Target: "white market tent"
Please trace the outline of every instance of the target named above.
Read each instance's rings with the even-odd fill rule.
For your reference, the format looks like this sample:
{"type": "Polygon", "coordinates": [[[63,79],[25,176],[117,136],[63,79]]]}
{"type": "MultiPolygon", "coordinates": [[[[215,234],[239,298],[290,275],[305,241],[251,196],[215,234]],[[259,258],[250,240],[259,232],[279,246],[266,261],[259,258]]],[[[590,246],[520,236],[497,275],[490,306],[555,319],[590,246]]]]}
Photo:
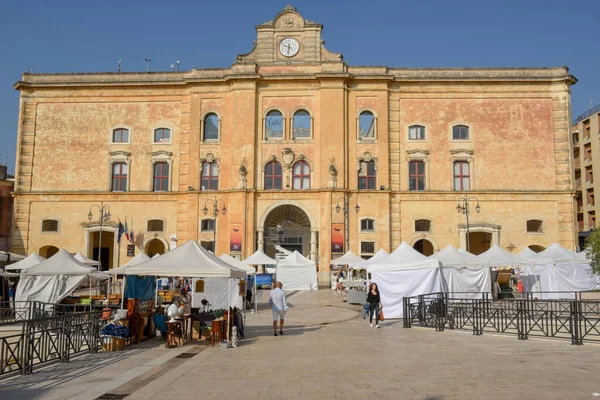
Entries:
{"type": "Polygon", "coordinates": [[[79,252],[77,252],[74,256],[75,259],[83,264],[90,266],[96,266],[96,267],[100,265],[100,261],[93,260],[85,256],[79,252]]]}
{"type": "Polygon", "coordinates": [[[241,262],[248,265],[276,265],[277,261],[274,259],[266,255],[263,251],[259,249],[253,254],[241,262]]]}
{"type": "Polygon", "coordinates": [[[64,249],[62,249],[53,256],[22,272],[15,297],[15,301],[39,301],[47,303],[57,303],[65,297],[72,293],[93,269],[79,262],[64,249]]]}
{"type": "Polygon", "coordinates": [[[246,272],[230,265],[199,245],[196,241],[191,240],[160,256],[134,266],[127,268],[123,275],[139,275],[169,277],[191,277],[206,278],[210,277],[219,278],[245,278],[246,272]]]}
{"type": "Polygon", "coordinates": [[[227,254],[222,254],[219,258],[224,261],[228,264],[245,271],[247,275],[252,275],[256,273],[256,272],[255,268],[251,267],[245,263],[227,254]]]}
{"type": "Polygon", "coordinates": [[[540,292],[538,298],[549,299],[556,299],[568,297],[573,297],[570,293],[563,292],[576,292],[596,289],[598,285],[598,277],[594,275],[588,261],[580,257],[579,254],[565,248],[557,243],[553,243],[548,248],[532,257],[532,264],[525,268],[521,274],[526,291],[540,292]]]}
{"type": "Polygon", "coordinates": [[[371,274],[373,282],[377,283],[380,290],[381,301],[384,307],[384,315],[388,318],[403,318],[403,298],[428,293],[441,292],[443,288],[440,263],[435,257],[429,258],[415,250],[404,241],[402,244],[387,257],[375,264],[367,265],[367,270],[371,274]]]}
{"type": "Polygon", "coordinates": [[[46,259],[34,252],[22,260],[12,264],[7,265],[5,268],[6,271],[11,271],[20,270],[22,271],[34,266],[45,260],[46,259]]]}
{"type": "Polygon", "coordinates": [[[495,244],[486,251],[480,255],[476,256],[479,263],[492,267],[507,266],[512,266],[527,265],[531,264],[531,261],[517,254],[512,254],[502,248],[496,244],[495,244]]]}
{"type": "Polygon", "coordinates": [[[116,275],[120,275],[124,273],[125,269],[142,263],[147,261],[151,258],[144,253],[143,252],[139,252],[136,256],[134,256],[131,260],[121,267],[119,268],[114,268],[106,272],[110,273],[108,274],[116,275]]]}
{"type": "Polygon", "coordinates": [[[9,256],[10,256],[10,261],[12,262],[16,261],[20,261],[26,258],[25,256],[14,253],[4,251],[0,251],[0,262],[4,262],[7,261],[9,256]]]}
{"type": "Polygon", "coordinates": [[[282,282],[284,290],[318,290],[316,266],[315,262],[301,255],[298,251],[294,251],[294,252],[279,262],[276,272],[276,277],[277,281],[282,282]]]}
{"type": "Polygon", "coordinates": [[[476,256],[469,254],[465,254],[459,251],[451,245],[449,245],[441,251],[431,256],[439,260],[442,266],[442,272],[444,280],[445,288],[449,293],[457,293],[454,297],[463,298],[478,298],[480,293],[491,291],[490,268],[486,265],[482,264],[478,261],[476,256]]]}
{"type": "Polygon", "coordinates": [[[331,264],[336,265],[343,265],[362,264],[366,261],[349,250],[349,251],[340,257],[337,258],[331,261],[331,264]]]}
{"type": "Polygon", "coordinates": [[[368,265],[375,264],[387,257],[389,254],[388,252],[381,248],[377,253],[367,260],[365,264],[364,260],[362,265],[368,265]]]}
{"type": "Polygon", "coordinates": [[[532,250],[528,247],[525,247],[522,251],[518,253],[521,256],[525,258],[529,258],[534,257],[537,253],[532,250]]]}

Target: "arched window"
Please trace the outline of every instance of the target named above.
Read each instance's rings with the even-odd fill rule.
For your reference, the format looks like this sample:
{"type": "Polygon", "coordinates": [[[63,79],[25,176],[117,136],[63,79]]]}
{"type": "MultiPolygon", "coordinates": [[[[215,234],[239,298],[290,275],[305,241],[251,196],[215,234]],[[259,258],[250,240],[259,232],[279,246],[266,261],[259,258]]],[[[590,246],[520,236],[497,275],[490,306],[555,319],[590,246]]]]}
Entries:
{"type": "Polygon", "coordinates": [[[163,232],[164,230],[164,221],[159,219],[152,219],[154,220],[149,220],[147,223],[147,231],[150,232],[163,232]]]}
{"type": "Polygon", "coordinates": [[[364,190],[376,190],[376,176],[375,161],[360,161],[360,168],[358,174],[358,188],[364,190]]]}
{"type": "Polygon", "coordinates": [[[128,129],[122,128],[118,128],[113,130],[112,138],[112,142],[115,143],[128,143],[129,141],[129,133],[128,129]]]}
{"type": "Polygon", "coordinates": [[[282,189],[282,167],[280,163],[276,161],[271,161],[266,165],[265,170],[264,188],[267,190],[273,190],[282,189]]]}
{"type": "Polygon", "coordinates": [[[154,130],[154,142],[157,143],[171,143],[171,133],[170,129],[166,128],[159,128],[154,130]]]}
{"type": "Polygon", "coordinates": [[[529,233],[543,233],[543,221],[541,220],[528,220],[526,225],[528,234],[529,233]]]}
{"type": "Polygon", "coordinates": [[[293,185],[293,189],[300,190],[306,189],[310,189],[310,168],[309,164],[305,161],[299,161],[294,164],[292,173],[293,185]]]}
{"type": "Polygon", "coordinates": [[[374,231],[374,220],[370,218],[366,218],[361,220],[361,231],[364,232],[369,232],[374,231]]]}
{"type": "Polygon", "coordinates": [[[426,239],[420,239],[422,240],[418,240],[414,245],[413,248],[422,254],[426,256],[432,256],[434,252],[434,248],[432,243],[426,239]]]}
{"type": "Polygon", "coordinates": [[[453,126],[453,130],[452,136],[453,134],[453,140],[468,140],[469,138],[469,129],[467,126],[463,125],[455,125],[457,126],[453,126]]]}
{"type": "Polygon", "coordinates": [[[414,227],[415,232],[430,232],[431,230],[431,221],[426,219],[420,219],[415,221],[415,229],[414,227]]]}
{"type": "Polygon", "coordinates": [[[154,164],[153,179],[153,191],[157,192],[160,191],[168,191],[169,179],[169,164],[166,162],[158,162],[154,164]]]}
{"type": "Polygon", "coordinates": [[[375,139],[375,119],[373,113],[369,111],[362,111],[359,116],[359,139],[375,139]]]}
{"type": "Polygon", "coordinates": [[[265,136],[267,139],[278,138],[283,138],[283,117],[280,111],[274,110],[268,113],[265,119],[265,136]]]}
{"type": "Polygon", "coordinates": [[[42,232],[46,233],[51,232],[59,232],[59,221],[57,220],[51,219],[47,219],[42,221],[42,232]]]}
{"type": "Polygon", "coordinates": [[[217,115],[213,113],[208,113],[210,114],[205,115],[203,125],[203,138],[205,141],[210,140],[219,140],[219,119],[217,115]]]}
{"type": "Polygon", "coordinates": [[[201,190],[218,190],[218,169],[217,162],[213,161],[214,162],[204,162],[202,165],[202,173],[201,190]]]}
{"type": "Polygon", "coordinates": [[[459,191],[465,191],[470,190],[470,170],[468,161],[456,161],[453,163],[454,175],[454,190],[459,191]]]}
{"type": "Polygon", "coordinates": [[[424,140],[425,138],[425,127],[420,125],[414,125],[409,127],[409,140],[424,140]]]}
{"type": "Polygon", "coordinates": [[[112,164],[111,190],[111,191],[116,192],[123,192],[127,191],[128,167],[127,163],[123,162],[116,162],[112,164]]]}
{"type": "Polygon", "coordinates": [[[293,119],[293,124],[292,135],[293,139],[304,138],[311,138],[311,119],[310,115],[307,111],[303,110],[299,110],[294,114],[293,119]]]}

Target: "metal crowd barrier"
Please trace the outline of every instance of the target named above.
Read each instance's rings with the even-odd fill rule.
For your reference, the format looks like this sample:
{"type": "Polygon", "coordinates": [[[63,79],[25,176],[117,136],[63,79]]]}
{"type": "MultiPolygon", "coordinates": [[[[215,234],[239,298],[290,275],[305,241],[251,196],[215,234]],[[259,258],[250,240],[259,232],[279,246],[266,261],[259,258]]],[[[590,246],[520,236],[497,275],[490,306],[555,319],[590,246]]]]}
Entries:
{"type": "Polygon", "coordinates": [[[516,298],[496,300],[493,293],[468,294],[464,293],[447,293],[439,292],[403,298],[403,328],[409,328],[413,326],[431,327],[438,331],[453,329],[472,331],[473,335],[481,335],[486,332],[514,335],[523,340],[533,337],[544,337],[570,340],[572,344],[581,345],[585,342],[600,342],[600,300],[583,300],[580,292],[548,292],[518,293],[516,298]]]}
{"type": "Polygon", "coordinates": [[[101,306],[59,305],[36,302],[0,302],[0,376],[19,373],[25,375],[33,373],[34,367],[50,362],[69,362],[71,356],[82,353],[97,353],[101,348],[102,344],[100,336],[100,331],[104,323],[103,318],[107,316],[101,306]]]}

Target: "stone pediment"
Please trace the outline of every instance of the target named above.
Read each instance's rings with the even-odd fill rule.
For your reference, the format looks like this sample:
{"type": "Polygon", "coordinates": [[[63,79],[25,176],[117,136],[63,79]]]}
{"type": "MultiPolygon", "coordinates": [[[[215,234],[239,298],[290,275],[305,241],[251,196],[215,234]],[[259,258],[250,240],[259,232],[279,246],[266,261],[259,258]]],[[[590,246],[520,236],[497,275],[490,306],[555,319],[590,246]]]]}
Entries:
{"type": "Polygon", "coordinates": [[[288,5],[272,20],[256,25],[257,37],[254,43],[254,47],[249,53],[236,56],[235,64],[257,64],[261,65],[270,64],[283,64],[283,65],[308,63],[312,64],[324,62],[343,62],[342,54],[329,52],[324,46],[324,42],[321,37],[323,25],[303,18],[293,6],[288,5]],[[298,44],[298,51],[293,55],[284,55],[279,47],[284,39],[293,40],[298,44]]]}

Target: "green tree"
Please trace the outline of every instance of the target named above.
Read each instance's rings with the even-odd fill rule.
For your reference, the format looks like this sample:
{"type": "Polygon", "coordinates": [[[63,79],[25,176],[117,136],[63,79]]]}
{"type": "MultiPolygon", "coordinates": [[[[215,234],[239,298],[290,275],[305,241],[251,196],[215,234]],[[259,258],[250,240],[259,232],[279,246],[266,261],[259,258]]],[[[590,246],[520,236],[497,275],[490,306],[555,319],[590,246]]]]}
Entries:
{"type": "Polygon", "coordinates": [[[595,229],[592,233],[587,239],[585,245],[586,254],[590,262],[591,266],[595,274],[600,274],[600,229],[595,229]]]}

